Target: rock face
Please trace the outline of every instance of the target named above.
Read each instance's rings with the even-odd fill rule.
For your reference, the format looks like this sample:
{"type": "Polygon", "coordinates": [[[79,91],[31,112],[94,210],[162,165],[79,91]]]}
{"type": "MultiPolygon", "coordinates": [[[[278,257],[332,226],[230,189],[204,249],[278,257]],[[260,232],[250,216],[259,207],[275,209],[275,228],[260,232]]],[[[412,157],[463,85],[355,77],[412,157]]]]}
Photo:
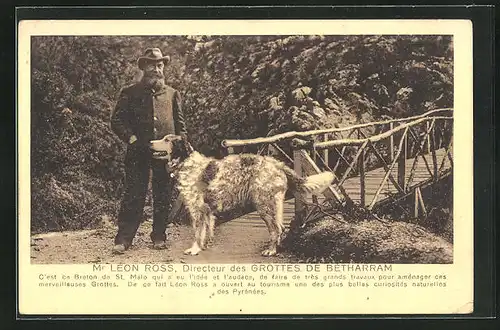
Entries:
{"type": "Polygon", "coordinates": [[[325,111],[320,107],[314,107],[312,111],[313,113],[316,117],[321,118],[325,117],[326,115],[325,111]]]}
{"type": "Polygon", "coordinates": [[[311,259],[339,263],[390,263],[413,264],[444,264],[453,263],[453,245],[438,236],[428,232],[422,227],[404,222],[389,222],[374,220],[367,220],[354,223],[344,222],[331,219],[325,219],[310,224],[301,230],[289,233],[283,242],[283,248],[287,251],[306,261],[311,259]]]}

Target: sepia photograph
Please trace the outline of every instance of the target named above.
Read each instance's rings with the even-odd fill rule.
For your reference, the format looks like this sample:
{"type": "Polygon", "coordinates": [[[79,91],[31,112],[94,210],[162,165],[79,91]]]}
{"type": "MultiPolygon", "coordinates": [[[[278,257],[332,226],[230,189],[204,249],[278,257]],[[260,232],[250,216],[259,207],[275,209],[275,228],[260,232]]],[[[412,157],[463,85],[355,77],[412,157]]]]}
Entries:
{"type": "Polygon", "coordinates": [[[19,254],[20,277],[25,279],[20,289],[24,312],[67,314],[145,314],[408,313],[472,312],[472,98],[472,28],[468,21],[354,21],[142,21],[81,21],[27,21],[20,25],[19,71],[20,175],[19,254]],[[29,302],[41,294],[54,295],[54,304],[42,306],[29,302]],[[130,295],[149,304],[125,303],[130,295]],[[306,306],[291,303],[299,298],[312,302],[306,306]],[[402,293],[410,298],[407,304],[397,303],[402,293]],[[332,295],[343,299],[325,304],[332,295]]]}
{"type": "Polygon", "coordinates": [[[339,35],[187,36],[37,36],[31,38],[31,105],[32,263],[152,262],[156,261],[228,263],[250,262],[453,263],[453,38],[448,35],[339,35]]]}

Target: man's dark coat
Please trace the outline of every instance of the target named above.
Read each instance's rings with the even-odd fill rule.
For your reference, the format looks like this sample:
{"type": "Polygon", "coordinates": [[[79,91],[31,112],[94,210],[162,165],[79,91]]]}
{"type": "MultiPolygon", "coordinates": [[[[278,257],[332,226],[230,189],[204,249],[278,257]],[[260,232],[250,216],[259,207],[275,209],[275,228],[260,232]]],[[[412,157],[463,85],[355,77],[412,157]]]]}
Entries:
{"type": "Polygon", "coordinates": [[[187,135],[186,125],[182,109],[180,93],[171,87],[167,86],[157,91],[147,88],[141,81],[122,90],[115,108],[111,116],[111,128],[120,139],[128,144],[125,160],[125,190],[118,218],[118,232],[115,238],[115,244],[122,244],[130,246],[140,223],[143,213],[151,167],[153,174],[152,184],[153,192],[153,230],[150,237],[154,241],[165,241],[166,221],[169,213],[172,189],[171,179],[163,161],[152,159],[152,154],[149,148],[149,140],[160,139],[167,134],[187,135]],[[129,142],[131,135],[137,136],[137,141],[131,144],[129,142]]]}

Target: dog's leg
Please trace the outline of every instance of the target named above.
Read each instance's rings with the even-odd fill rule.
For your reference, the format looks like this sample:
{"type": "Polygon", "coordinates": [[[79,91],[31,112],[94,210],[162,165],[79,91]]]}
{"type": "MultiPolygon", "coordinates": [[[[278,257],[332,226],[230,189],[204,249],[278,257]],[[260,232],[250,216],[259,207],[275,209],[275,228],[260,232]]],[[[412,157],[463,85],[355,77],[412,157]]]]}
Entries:
{"type": "Polygon", "coordinates": [[[191,215],[193,227],[195,234],[195,239],[192,244],[192,246],[184,251],[184,254],[197,255],[202,249],[200,245],[200,239],[202,230],[204,230],[205,226],[203,222],[203,218],[202,214],[199,213],[195,214],[191,213],[191,215]]]}
{"type": "Polygon", "coordinates": [[[197,212],[196,217],[192,217],[197,219],[195,223],[193,220],[193,227],[195,231],[195,240],[193,243],[191,248],[184,251],[185,255],[186,254],[196,255],[202,250],[206,249],[207,245],[206,237],[208,232],[209,238],[213,237],[213,224],[215,221],[214,217],[210,211],[208,205],[205,204],[201,209],[201,212],[197,212]]]}
{"type": "Polygon", "coordinates": [[[212,242],[214,237],[215,218],[215,216],[211,213],[209,213],[208,218],[208,238],[209,242],[212,242]]]}
{"type": "Polygon", "coordinates": [[[206,238],[208,223],[208,218],[206,214],[203,214],[201,218],[202,223],[200,224],[199,229],[199,233],[197,238],[199,247],[203,250],[206,249],[206,238]]]}
{"type": "Polygon", "coordinates": [[[200,234],[200,240],[199,244],[200,246],[203,250],[207,248],[207,234],[208,236],[208,241],[210,242],[214,236],[214,232],[215,218],[208,204],[204,204],[203,211],[202,220],[202,224],[203,228],[200,234]]]}
{"type": "Polygon", "coordinates": [[[275,197],[276,207],[276,211],[275,216],[276,226],[279,228],[278,233],[279,233],[277,242],[277,246],[281,245],[281,241],[285,228],[283,224],[284,211],[285,193],[285,192],[281,193],[278,193],[275,197]]]}
{"type": "Polygon", "coordinates": [[[260,215],[265,222],[268,228],[270,235],[270,240],[268,248],[261,252],[263,256],[271,256],[276,255],[277,251],[277,247],[281,241],[281,237],[284,228],[283,223],[283,213],[284,193],[280,193],[276,194],[273,201],[271,202],[256,203],[256,206],[260,215]]]}
{"type": "Polygon", "coordinates": [[[277,248],[279,240],[281,236],[281,228],[276,225],[275,221],[274,216],[273,216],[269,214],[264,214],[266,215],[261,215],[261,216],[264,220],[265,221],[269,231],[270,235],[270,241],[267,249],[263,250],[261,254],[264,256],[273,256],[277,254],[277,248]]]}

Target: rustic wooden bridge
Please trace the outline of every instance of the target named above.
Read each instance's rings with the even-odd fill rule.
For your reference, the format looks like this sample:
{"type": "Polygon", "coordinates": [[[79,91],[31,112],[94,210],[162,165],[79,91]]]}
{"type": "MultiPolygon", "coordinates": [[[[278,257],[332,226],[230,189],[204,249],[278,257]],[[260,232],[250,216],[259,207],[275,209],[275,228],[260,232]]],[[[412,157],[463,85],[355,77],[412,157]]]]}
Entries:
{"type": "MultiPolygon", "coordinates": [[[[374,214],[386,205],[397,205],[402,200],[414,196],[413,213],[414,217],[426,216],[427,212],[421,190],[451,176],[453,169],[453,109],[446,108],[433,110],[417,116],[361,124],[347,127],[298,132],[288,132],[266,137],[243,140],[224,140],[222,144],[228,153],[256,152],[273,156],[285,162],[301,175],[310,175],[324,171],[332,171],[336,176],[336,181],[320,196],[313,196],[311,201],[302,201],[289,199],[285,208],[285,218],[293,215],[303,221],[311,214],[312,209],[329,207],[342,209],[349,212],[361,212],[374,214]]],[[[242,222],[256,217],[251,213],[238,220],[242,222]]]]}

